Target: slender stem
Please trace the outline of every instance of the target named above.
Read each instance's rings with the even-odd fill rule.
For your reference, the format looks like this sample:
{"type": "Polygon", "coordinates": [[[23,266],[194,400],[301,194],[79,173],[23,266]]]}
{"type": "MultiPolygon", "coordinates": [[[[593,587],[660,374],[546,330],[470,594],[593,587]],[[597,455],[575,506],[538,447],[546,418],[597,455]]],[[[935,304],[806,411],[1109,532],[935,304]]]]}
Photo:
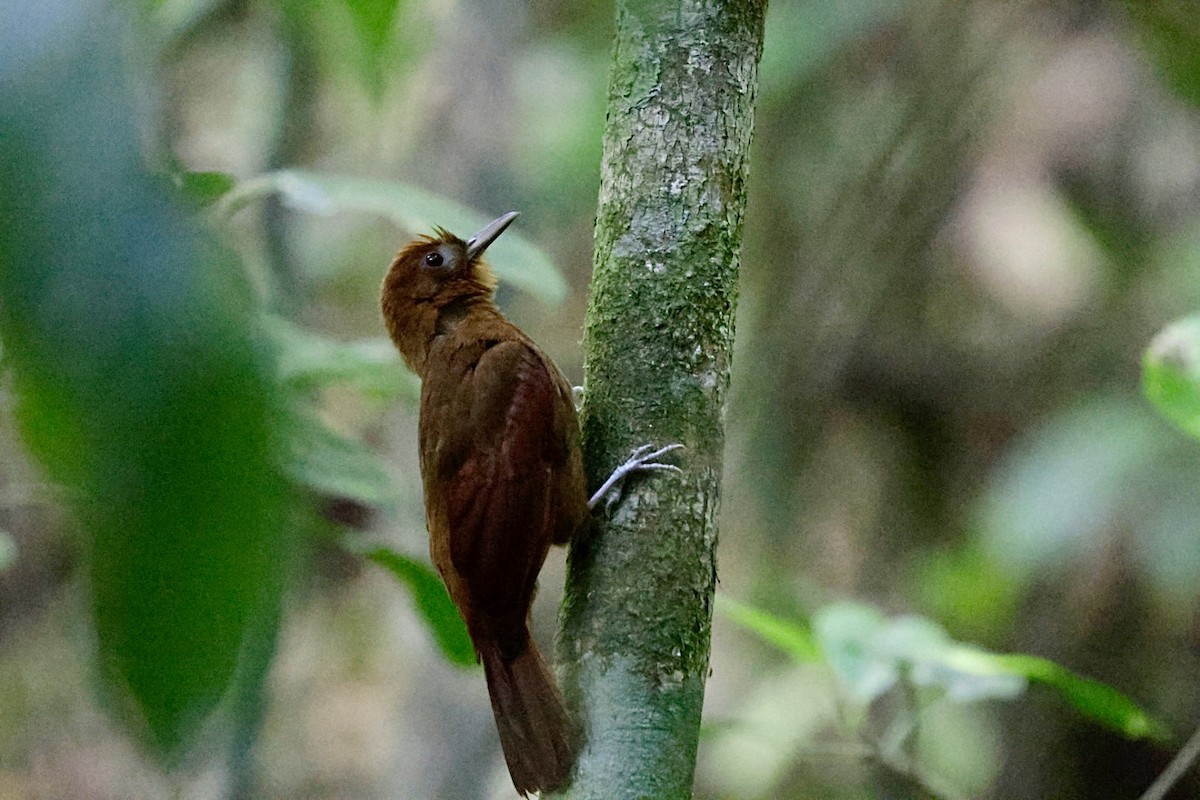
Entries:
{"type": "Polygon", "coordinates": [[[1139,800],[1163,800],[1174,785],[1191,767],[1200,755],[1200,728],[1199,726],[1182,748],[1148,789],[1140,796],[1139,800]]]}

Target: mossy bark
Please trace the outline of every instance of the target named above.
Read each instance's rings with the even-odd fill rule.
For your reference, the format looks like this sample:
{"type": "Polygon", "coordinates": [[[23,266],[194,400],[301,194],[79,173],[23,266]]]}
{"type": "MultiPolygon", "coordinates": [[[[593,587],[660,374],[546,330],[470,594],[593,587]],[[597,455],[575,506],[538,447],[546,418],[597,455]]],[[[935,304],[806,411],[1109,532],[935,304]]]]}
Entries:
{"type": "Polygon", "coordinates": [[[572,787],[563,795],[572,798],[690,798],[709,655],[724,409],[729,381],[746,176],[765,7],[763,0],[627,0],[619,4],[602,169],[593,282],[586,329],[585,403],[582,418],[588,473],[596,485],[639,444],[681,442],[688,448],[677,458],[683,474],[657,472],[632,479],[614,512],[571,549],[560,645],[565,694],[581,722],[585,738],[572,787]]]}

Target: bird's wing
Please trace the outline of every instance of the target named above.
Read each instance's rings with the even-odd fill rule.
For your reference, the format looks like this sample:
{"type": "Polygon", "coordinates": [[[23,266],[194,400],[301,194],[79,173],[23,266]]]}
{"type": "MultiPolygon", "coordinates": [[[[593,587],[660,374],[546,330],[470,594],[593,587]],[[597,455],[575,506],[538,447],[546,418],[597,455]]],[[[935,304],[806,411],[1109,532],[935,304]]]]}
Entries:
{"type": "Polygon", "coordinates": [[[561,393],[554,376],[540,354],[522,341],[502,341],[484,350],[456,388],[454,398],[429,398],[428,413],[442,416],[434,434],[433,463],[426,464],[427,500],[438,506],[445,524],[451,564],[477,602],[485,598],[488,607],[499,615],[518,614],[523,624],[536,579],[554,533],[557,505],[551,501],[555,474],[567,461],[566,444],[556,429],[561,393]]]}

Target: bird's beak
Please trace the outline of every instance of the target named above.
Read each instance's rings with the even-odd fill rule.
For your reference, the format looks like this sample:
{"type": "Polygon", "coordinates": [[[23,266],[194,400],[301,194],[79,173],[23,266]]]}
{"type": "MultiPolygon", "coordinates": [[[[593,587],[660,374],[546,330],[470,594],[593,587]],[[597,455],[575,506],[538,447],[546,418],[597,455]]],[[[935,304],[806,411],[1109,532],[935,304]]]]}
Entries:
{"type": "Polygon", "coordinates": [[[466,244],[466,252],[469,259],[474,259],[483,253],[490,244],[503,233],[506,228],[519,216],[519,212],[513,211],[500,217],[487,225],[468,240],[466,244]]]}

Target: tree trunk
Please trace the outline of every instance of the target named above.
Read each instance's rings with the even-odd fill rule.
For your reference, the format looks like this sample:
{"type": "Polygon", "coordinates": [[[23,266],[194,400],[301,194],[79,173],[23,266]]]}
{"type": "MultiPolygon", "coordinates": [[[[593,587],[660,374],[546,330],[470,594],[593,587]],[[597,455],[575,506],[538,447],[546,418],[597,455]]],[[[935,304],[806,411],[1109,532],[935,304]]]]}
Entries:
{"type": "Polygon", "coordinates": [[[593,281],[586,330],[586,398],[582,421],[588,472],[596,485],[639,444],[683,442],[682,475],[660,472],[634,478],[610,517],[571,549],[559,647],[565,694],[582,725],[585,738],[572,787],[562,796],[573,798],[690,798],[709,657],[724,409],[729,381],[747,164],[765,7],[764,0],[620,1],[604,144],[593,281]]]}

